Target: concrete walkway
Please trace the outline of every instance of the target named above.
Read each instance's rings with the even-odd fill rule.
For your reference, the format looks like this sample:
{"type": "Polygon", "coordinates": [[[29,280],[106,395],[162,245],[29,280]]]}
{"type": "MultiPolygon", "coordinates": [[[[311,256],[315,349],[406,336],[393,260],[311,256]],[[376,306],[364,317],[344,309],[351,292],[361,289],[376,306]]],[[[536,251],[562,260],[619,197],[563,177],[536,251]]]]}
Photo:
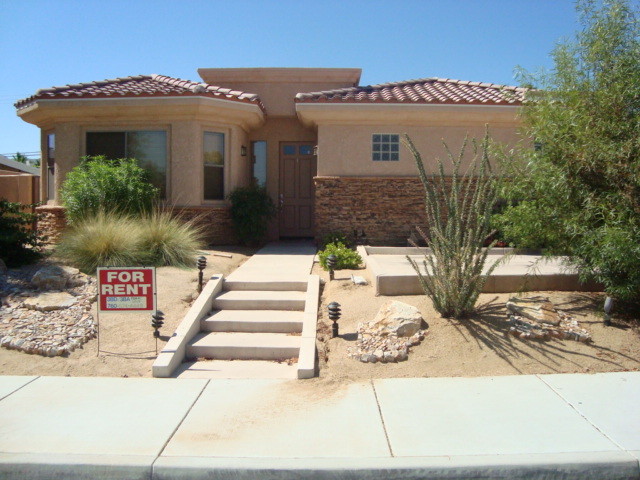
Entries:
{"type": "Polygon", "coordinates": [[[300,281],[306,282],[313,266],[313,260],[317,249],[311,241],[281,241],[266,245],[225,279],[230,282],[266,282],[283,281],[287,282],[300,281]]]}
{"type": "Polygon", "coordinates": [[[273,480],[306,478],[391,479],[471,478],[582,479],[638,479],[640,450],[640,372],[619,373],[461,378],[387,379],[369,382],[338,384],[319,381],[84,378],[56,377],[0,377],[0,479],[195,479],[216,478],[273,480]]]}

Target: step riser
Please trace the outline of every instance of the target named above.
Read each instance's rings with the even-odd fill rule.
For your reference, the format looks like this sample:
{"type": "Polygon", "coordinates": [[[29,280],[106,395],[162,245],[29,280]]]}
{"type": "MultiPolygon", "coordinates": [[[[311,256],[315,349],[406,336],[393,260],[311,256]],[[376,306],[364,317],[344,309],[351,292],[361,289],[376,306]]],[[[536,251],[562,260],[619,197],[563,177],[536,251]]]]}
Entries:
{"type": "Polygon", "coordinates": [[[288,300],[281,299],[267,300],[255,300],[245,299],[241,300],[237,299],[224,299],[218,298],[213,301],[213,309],[218,310],[276,310],[299,311],[303,311],[305,304],[304,300],[296,300],[292,299],[288,300]]]}
{"type": "Polygon", "coordinates": [[[210,346],[192,346],[187,346],[187,357],[192,358],[201,358],[225,360],[273,360],[293,358],[299,356],[299,349],[292,347],[266,348],[258,347],[210,346]]]}
{"type": "Polygon", "coordinates": [[[232,291],[236,290],[245,291],[298,291],[306,292],[307,288],[307,282],[250,282],[224,281],[224,291],[232,291]]]}
{"type": "Polygon", "coordinates": [[[218,332],[234,332],[257,333],[302,333],[302,322],[262,322],[258,321],[254,322],[228,321],[215,321],[211,320],[201,322],[201,331],[218,332]]]}

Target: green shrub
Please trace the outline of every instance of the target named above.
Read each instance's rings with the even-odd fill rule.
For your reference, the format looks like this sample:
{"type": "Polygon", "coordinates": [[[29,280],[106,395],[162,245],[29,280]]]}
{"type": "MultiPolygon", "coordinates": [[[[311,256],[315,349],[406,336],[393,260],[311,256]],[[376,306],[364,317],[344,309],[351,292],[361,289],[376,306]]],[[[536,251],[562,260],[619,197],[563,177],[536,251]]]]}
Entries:
{"type": "Polygon", "coordinates": [[[64,232],[56,251],[58,255],[87,273],[93,274],[98,266],[111,266],[116,267],[140,265],[144,264],[145,254],[141,247],[140,236],[141,225],[139,219],[112,212],[98,212],[97,215],[78,220],[64,232]]]}
{"type": "Polygon", "coordinates": [[[94,273],[98,266],[141,266],[145,265],[164,266],[193,267],[198,249],[201,245],[200,231],[192,225],[173,218],[169,212],[156,212],[143,217],[137,217],[111,212],[99,212],[94,216],[78,221],[66,230],[57,249],[58,255],[87,273],[94,273]]]}
{"type": "Polygon", "coordinates": [[[10,202],[0,198],[0,257],[8,267],[14,267],[33,262],[41,256],[43,243],[45,238],[38,234],[34,226],[37,215],[23,211],[26,208],[33,208],[35,204],[24,205],[19,203],[10,202]]]}
{"type": "Polygon", "coordinates": [[[264,187],[256,185],[246,187],[239,187],[232,191],[228,197],[231,204],[231,215],[235,228],[237,236],[242,243],[249,245],[253,245],[258,244],[263,241],[268,229],[269,221],[274,218],[277,212],[276,207],[264,187]]]}
{"type": "Polygon", "coordinates": [[[491,235],[491,214],[497,198],[497,182],[490,170],[488,151],[489,138],[487,134],[479,150],[474,141],[474,157],[466,173],[461,174],[460,170],[467,143],[466,138],[459,154],[456,158],[444,144],[452,168],[452,175],[446,175],[442,160],[437,158],[437,171],[427,176],[420,154],[406,134],[403,141],[414,157],[425,192],[426,223],[429,227],[428,235],[418,228],[420,234],[432,252],[425,255],[421,266],[410,256],[406,256],[418,274],[420,283],[426,295],[430,297],[436,310],[445,318],[462,318],[474,313],[476,302],[487,278],[500,262],[495,262],[484,275],[483,270],[489,250],[495,244],[495,240],[483,249],[485,242],[491,235]]]}
{"type": "Polygon", "coordinates": [[[327,245],[332,244],[341,243],[348,247],[352,247],[352,242],[349,241],[348,236],[340,232],[331,232],[323,236],[321,244],[323,250],[327,245]]]}
{"type": "Polygon", "coordinates": [[[170,212],[163,212],[155,211],[151,214],[143,217],[139,227],[139,233],[140,247],[147,257],[147,264],[159,266],[170,265],[184,267],[193,267],[198,250],[203,247],[202,234],[202,229],[195,226],[194,222],[184,222],[173,217],[170,212]]]}
{"type": "Polygon", "coordinates": [[[360,267],[362,263],[362,258],[357,252],[347,247],[341,242],[327,244],[324,249],[318,253],[320,264],[325,271],[329,270],[327,263],[327,256],[334,254],[337,258],[337,262],[334,268],[335,270],[346,269],[356,269],[360,267]]]}
{"type": "Polygon", "coordinates": [[[68,173],[62,186],[61,193],[63,204],[66,208],[67,221],[72,224],[90,216],[94,216],[100,212],[114,212],[124,214],[134,214],[150,212],[158,195],[158,189],[149,183],[148,174],[145,170],[139,167],[134,159],[128,159],[110,160],[103,156],[83,157],[80,164],[68,173]]]}

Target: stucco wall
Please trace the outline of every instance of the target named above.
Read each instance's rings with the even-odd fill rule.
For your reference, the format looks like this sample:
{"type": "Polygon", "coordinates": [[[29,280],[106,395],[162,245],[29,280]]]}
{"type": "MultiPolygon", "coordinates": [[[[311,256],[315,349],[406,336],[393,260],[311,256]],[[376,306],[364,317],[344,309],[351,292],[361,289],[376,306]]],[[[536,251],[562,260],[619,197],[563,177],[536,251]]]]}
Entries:
{"type": "MultiPolygon", "coordinates": [[[[470,138],[464,164],[468,165],[473,155],[471,139],[476,138],[479,142],[484,138],[485,127],[481,125],[456,127],[457,126],[407,126],[389,124],[370,126],[336,125],[320,125],[318,129],[319,146],[318,163],[318,176],[415,176],[417,172],[413,156],[401,143],[399,161],[375,161],[371,160],[372,135],[377,133],[408,134],[420,152],[426,168],[433,169],[437,164],[434,158],[439,157],[445,160],[446,172],[451,173],[450,163],[446,159],[446,151],[443,145],[444,140],[453,154],[458,155],[466,134],[470,138]]],[[[508,126],[493,127],[489,126],[489,133],[493,140],[513,144],[517,141],[516,126],[508,126]]]]}

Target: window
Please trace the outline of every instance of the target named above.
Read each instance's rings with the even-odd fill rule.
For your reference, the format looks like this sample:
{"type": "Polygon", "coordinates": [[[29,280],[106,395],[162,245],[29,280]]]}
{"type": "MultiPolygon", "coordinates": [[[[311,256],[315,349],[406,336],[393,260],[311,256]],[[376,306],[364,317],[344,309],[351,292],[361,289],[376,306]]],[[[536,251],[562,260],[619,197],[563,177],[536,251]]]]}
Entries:
{"type": "Polygon", "coordinates": [[[47,162],[47,200],[53,200],[55,196],[55,134],[48,134],[47,137],[46,162],[47,162]]]}
{"type": "Polygon", "coordinates": [[[399,134],[372,134],[372,161],[399,161],[399,134]]]}
{"type": "Polygon", "coordinates": [[[129,131],[127,132],[87,132],[86,139],[86,154],[90,156],[103,155],[110,159],[129,158],[135,158],[140,166],[149,172],[150,182],[160,190],[161,199],[166,197],[167,149],[165,131],[129,131]]]}
{"type": "Polygon", "coordinates": [[[253,176],[257,184],[263,187],[266,183],[267,163],[267,141],[252,141],[253,163],[253,176]]]}
{"type": "Polygon", "coordinates": [[[215,132],[204,132],[203,143],[204,193],[204,200],[220,200],[224,199],[224,156],[225,158],[224,134],[215,132]]]}

